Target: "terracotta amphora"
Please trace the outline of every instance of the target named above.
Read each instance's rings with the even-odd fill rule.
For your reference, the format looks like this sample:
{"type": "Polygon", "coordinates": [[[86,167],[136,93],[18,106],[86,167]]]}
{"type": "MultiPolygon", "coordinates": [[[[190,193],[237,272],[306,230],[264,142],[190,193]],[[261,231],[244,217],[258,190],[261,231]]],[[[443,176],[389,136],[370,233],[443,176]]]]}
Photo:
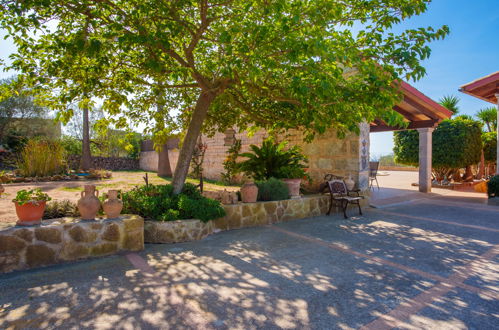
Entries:
{"type": "Polygon", "coordinates": [[[107,194],[107,199],[104,201],[103,206],[104,213],[105,213],[108,219],[116,218],[119,217],[123,207],[123,203],[120,198],[118,198],[119,191],[117,190],[109,190],[107,194]]]}
{"type": "Polygon", "coordinates": [[[253,203],[257,201],[258,193],[258,188],[255,183],[251,181],[246,183],[242,186],[240,191],[241,195],[241,198],[243,203],[253,203]]]}
{"type": "Polygon", "coordinates": [[[93,220],[96,216],[99,211],[101,204],[98,198],[99,192],[94,185],[84,185],[84,191],[81,192],[81,200],[80,198],[77,204],[82,220],[93,220]]]}

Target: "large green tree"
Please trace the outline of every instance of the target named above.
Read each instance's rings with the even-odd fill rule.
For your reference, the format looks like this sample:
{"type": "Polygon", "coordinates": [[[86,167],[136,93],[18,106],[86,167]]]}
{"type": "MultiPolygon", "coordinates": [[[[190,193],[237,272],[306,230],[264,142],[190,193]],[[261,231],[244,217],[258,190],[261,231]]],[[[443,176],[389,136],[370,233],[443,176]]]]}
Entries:
{"type": "Polygon", "coordinates": [[[390,110],[400,97],[396,82],[400,79],[419,79],[426,72],[419,62],[430,55],[429,41],[443,37],[449,32],[446,26],[436,29],[429,27],[395,32],[392,28],[400,22],[425,11],[430,0],[203,0],[143,1],[127,0],[2,0],[0,10],[1,27],[6,29],[17,45],[17,53],[12,55],[12,68],[24,72],[24,78],[58,96],[54,104],[95,97],[104,99],[103,108],[116,118],[118,126],[125,123],[126,117],[148,123],[150,131],[160,140],[176,130],[183,130],[183,142],[173,180],[174,189],[177,194],[182,189],[196,142],[201,132],[222,131],[231,126],[274,129],[301,128],[309,139],[333,125],[341,133],[358,130],[358,123],[380,118],[395,125],[403,121],[390,110]]]}

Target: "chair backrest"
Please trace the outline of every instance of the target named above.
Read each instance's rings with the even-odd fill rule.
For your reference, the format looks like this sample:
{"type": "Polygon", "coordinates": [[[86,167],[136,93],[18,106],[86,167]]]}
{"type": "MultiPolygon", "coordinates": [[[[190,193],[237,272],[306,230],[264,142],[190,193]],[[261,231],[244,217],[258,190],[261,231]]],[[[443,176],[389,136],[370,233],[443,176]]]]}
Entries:
{"type": "Polygon", "coordinates": [[[332,194],[341,194],[339,195],[347,194],[348,191],[346,185],[343,180],[339,180],[335,179],[336,180],[329,180],[328,182],[328,186],[331,193],[332,194]]]}
{"type": "Polygon", "coordinates": [[[324,181],[337,180],[342,180],[343,178],[342,176],[338,176],[333,174],[326,174],[324,177],[324,181]]]}
{"type": "Polygon", "coordinates": [[[371,177],[375,177],[377,174],[377,173],[379,166],[379,162],[377,162],[371,161],[373,162],[369,162],[370,174],[371,177]]]}

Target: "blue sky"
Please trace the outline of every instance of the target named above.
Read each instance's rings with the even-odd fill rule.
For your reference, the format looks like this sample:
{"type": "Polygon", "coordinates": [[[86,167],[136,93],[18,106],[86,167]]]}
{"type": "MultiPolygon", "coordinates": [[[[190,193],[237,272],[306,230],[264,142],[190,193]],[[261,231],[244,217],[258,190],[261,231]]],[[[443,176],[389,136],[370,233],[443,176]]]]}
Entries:
{"type": "MultiPolygon", "coordinates": [[[[493,105],[461,93],[457,90],[459,86],[475,79],[499,70],[499,0],[479,0],[475,1],[463,0],[435,0],[430,4],[427,12],[401,24],[400,29],[432,26],[436,28],[447,24],[451,31],[445,40],[436,41],[431,44],[432,54],[424,63],[427,70],[427,75],[419,81],[410,83],[422,92],[435,100],[450,94],[457,95],[461,99],[460,103],[461,113],[472,115],[481,108],[493,105]]],[[[371,138],[371,154],[377,156],[391,153],[393,148],[392,133],[372,133],[371,138]]],[[[4,59],[15,50],[11,42],[3,40],[2,30],[0,33],[0,58],[4,59]]],[[[13,74],[0,71],[0,78],[13,74]]]]}
{"type": "MultiPolygon", "coordinates": [[[[442,96],[452,94],[457,96],[461,99],[460,104],[461,113],[472,115],[481,108],[493,106],[494,105],[459,92],[458,87],[473,80],[499,70],[499,0],[480,0],[476,1],[462,0],[435,0],[430,4],[427,12],[402,24],[400,28],[412,28],[422,26],[430,26],[437,27],[448,24],[451,33],[442,41],[436,41],[431,44],[432,53],[429,59],[424,62],[428,74],[418,82],[408,82],[431,98],[438,101],[442,96]]],[[[371,154],[375,156],[391,153],[393,148],[392,133],[371,133],[371,154]]]]}

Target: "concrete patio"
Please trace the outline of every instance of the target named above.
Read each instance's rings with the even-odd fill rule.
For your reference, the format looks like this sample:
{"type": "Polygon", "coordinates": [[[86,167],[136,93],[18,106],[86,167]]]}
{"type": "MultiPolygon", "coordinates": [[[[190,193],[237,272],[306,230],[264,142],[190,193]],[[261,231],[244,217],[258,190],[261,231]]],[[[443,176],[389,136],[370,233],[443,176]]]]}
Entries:
{"type": "Polygon", "coordinates": [[[145,251],[0,276],[0,328],[97,328],[102,329],[135,328],[187,329],[234,328],[244,329],[261,328],[337,329],[360,328],[369,329],[408,328],[499,329],[499,208],[478,204],[426,199],[386,208],[366,210],[365,216],[345,220],[338,216],[309,218],[274,225],[223,232],[197,242],[168,245],[148,245],[145,251]]]}

